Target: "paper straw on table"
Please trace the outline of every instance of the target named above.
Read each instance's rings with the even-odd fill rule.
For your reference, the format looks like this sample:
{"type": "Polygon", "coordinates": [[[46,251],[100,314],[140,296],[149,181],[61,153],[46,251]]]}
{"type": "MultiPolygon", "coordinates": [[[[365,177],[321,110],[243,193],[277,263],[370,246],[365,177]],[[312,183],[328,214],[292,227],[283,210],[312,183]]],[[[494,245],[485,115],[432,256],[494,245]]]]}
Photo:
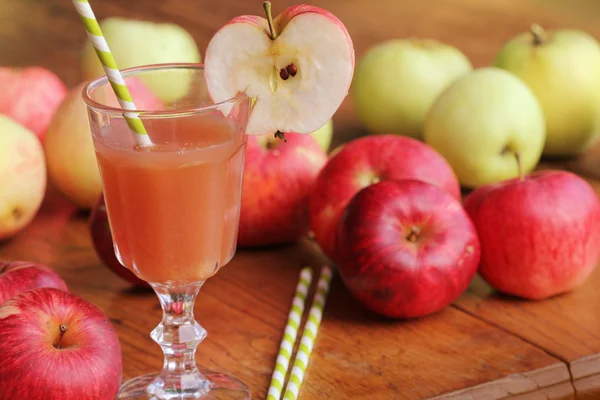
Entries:
{"type": "MultiPolygon", "coordinates": [[[[75,7],[85,28],[88,37],[92,43],[96,53],[102,65],[106,75],[121,107],[126,110],[136,111],[136,108],[132,98],[121,73],[118,68],[93,12],[88,0],[72,0],[75,7]]],[[[148,146],[152,144],[145,128],[137,113],[133,112],[125,112],[123,115],[129,127],[133,132],[137,142],[141,146],[148,146]]]]}
{"type": "Polygon", "coordinates": [[[275,368],[272,375],[270,386],[268,391],[267,400],[280,400],[281,394],[288,369],[289,364],[300,325],[305,306],[306,299],[312,280],[312,269],[309,267],[305,267],[301,271],[286,326],[276,362],[275,368]]]}
{"type": "Polygon", "coordinates": [[[308,318],[304,327],[300,343],[288,383],[284,395],[284,400],[296,400],[308,365],[309,358],[311,354],[321,321],[324,308],[332,279],[332,270],[329,266],[324,266],[320,275],[314,300],[310,310],[308,318]]]}

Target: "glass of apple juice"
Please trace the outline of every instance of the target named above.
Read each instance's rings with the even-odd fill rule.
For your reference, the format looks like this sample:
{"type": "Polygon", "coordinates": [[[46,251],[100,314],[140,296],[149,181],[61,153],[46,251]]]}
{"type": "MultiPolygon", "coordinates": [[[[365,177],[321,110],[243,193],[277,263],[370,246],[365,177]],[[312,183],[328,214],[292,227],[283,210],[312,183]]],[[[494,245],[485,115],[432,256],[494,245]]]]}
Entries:
{"type": "Polygon", "coordinates": [[[148,146],[139,146],[123,115],[127,111],[121,108],[106,77],[93,80],[83,90],[96,155],[101,174],[103,189],[116,255],[122,264],[151,285],[158,297],[163,309],[163,318],[150,336],[164,351],[164,364],[161,372],[135,378],[123,384],[118,399],[250,399],[249,389],[235,377],[222,373],[199,370],[195,360],[196,348],[206,335],[206,331],[195,321],[193,310],[196,296],[204,282],[230,261],[235,253],[240,207],[246,140],[245,130],[250,110],[250,98],[243,94],[216,104],[210,100],[205,82],[203,66],[199,64],[164,64],[126,69],[122,71],[140,119],[152,144],[148,146]]]}

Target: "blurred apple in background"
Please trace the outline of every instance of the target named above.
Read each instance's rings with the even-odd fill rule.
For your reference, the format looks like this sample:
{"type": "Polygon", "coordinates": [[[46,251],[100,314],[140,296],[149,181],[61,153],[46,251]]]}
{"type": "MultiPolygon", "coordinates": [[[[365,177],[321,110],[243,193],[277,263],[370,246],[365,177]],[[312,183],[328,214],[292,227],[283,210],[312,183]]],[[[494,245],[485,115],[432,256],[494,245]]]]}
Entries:
{"type": "Polygon", "coordinates": [[[452,82],[472,70],[472,66],[468,58],[458,49],[435,40],[409,38],[411,39],[394,39],[383,42],[370,49],[359,62],[355,73],[351,92],[358,116],[370,133],[394,133],[421,139],[425,116],[438,95],[452,82]]]}
{"type": "Polygon", "coordinates": [[[528,176],[478,188],[466,197],[464,206],[476,226],[481,243],[482,255],[479,271],[482,277],[493,287],[501,292],[529,299],[542,299],[568,291],[582,284],[596,267],[600,258],[600,202],[593,188],[583,179],[569,172],[548,170],[534,173],[528,176]]]}
{"type": "Polygon", "coordinates": [[[81,400],[85,399],[104,400],[113,400],[119,389],[122,373],[122,358],[119,340],[110,320],[96,307],[84,299],[56,288],[38,288],[20,294],[7,301],[0,309],[0,352],[2,359],[0,366],[0,399],[81,400]]]}
{"type": "Polygon", "coordinates": [[[295,242],[307,234],[309,229],[309,198],[316,176],[327,161],[327,155],[311,135],[285,134],[287,143],[270,135],[248,136],[242,195],[238,241],[240,247],[263,246],[295,242]]]}
{"type": "Polygon", "coordinates": [[[67,88],[60,78],[50,70],[40,67],[30,66],[32,67],[0,67],[0,113],[10,117],[34,132],[39,139],[43,142],[49,124],[57,108],[67,93],[67,88]]]}
{"type": "Polygon", "coordinates": [[[427,116],[425,124],[424,141],[442,154],[452,167],[462,185],[470,188],[517,177],[518,173],[515,153],[519,153],[524,174],[532,171],[537,165],[540,159],[545,139],[545,121],[541,107],[532,91],[516,76],[500,68],[486,67],[475,71],[459,79],[446,89],[435,102],[427,116]]]}
{"type": "Polygon", "coordinates": [[[317,130],[310,134],[316,141],[323,150],[324,152],[328,153],[333,137],[333,121],[330,119],[325,125],[317,130]]]}
{"type": "Polygon", "coordinates": [[[0,114],[0,240],[11,237],[24,228],[36,216],[44,197],[47,184],[46,167],[42,145],[34,133],[9,117],[0,114]]]}
{"type": "MultiPolygon", "coordinates": [[[[86,83],[84,82],[72,89],[58,109],[48,130],[44,146],[47,162],[49,180],[62,194],[79,208],[87,210],[91,209],[97,201],[102,191],[102,187],[90,129],[86,107],[82,97],[82,90],[86,83]]],[[[162,104],[147,87],[137,77],[128,77],[126,82],[137,107],[146,109],[151,108],[162,108],[162,104]]],[[[119,106],[115,96],[112,92],[108,92],[110,97],[106,100],[107,104],[115,107],[119,106]]]]}
{"type": "Polygon", "coordinates": [[[378,135],[355,139],[336,150],[336,154],[332,156],[317,177],[310,200],[310,226],[321,249],[332,259],[334,255],[335,233],[341,213],[353,196],[363,188],[383,180],[402,179],[416,179],[438,185],[455,197],[460,199],[460,188],[457,179],[448,163],[435,151],[427,145],[415,139],[394,135],[378,135]]]}
{"type": "Polygon", "coordinates": [[[43,287],[53,287],[61,290],[68,291],[67,285],[59,275],[47,266],[42,264],[24,261],[0,261],[0,306],[13,296],[31,289],[43,287]]]}
{"type": "Polygon", "coordinates": [[[148,283],[140,279],[131,271],[119,262],[115,254],[114,246],[108,219],[108,216],[103,195],[101,195],[91,212],[89,219],[89,228],[94,249],[97,255],[104,265],[108,267],[111,271],[125,280],[138,287],[150,287],[148,283]]]}
{"type": "Polygon", "coordinates": [[[480,257],[480,247],[476,230],[459,199],[435,185],[415,180],[391,180],[372,185],[362,190],[350,201],[339,223],[336,242],[335,257],[342,280],[353,295],[368,308],[384,316],[395,318],[412,318],[424,316],[438,311],[447,306],[464,292],[475,275],[480,257]]]}
{"type": "MultiPolygon", "coordinates": [[[[144,65],[168,63],[201,63],[201,56],[198,47],[193,37],[181,26],[171,23],[157,23],[120,17],[110,17],[100,21],[100,27],[118,66],[122,69],[144,65]]],[[[186,94],[192,77],[185,71],[146,75],[142,79],[162,101],[166,103],[175,101],[186,94]],[[165,74],[173,75],[166,79],[165,74]]],[[[81,80],[84,81],[103,76],[104,72],[92,45],[88,40],[81,53],[81,80]]]]}
{"type": "Polygon", "coordinates": [[[531,89],[541,104],[546,120],[546,140],[543,154],[550,156],[570,156],[575,155],[591,147],[600,137],[600,45],[596,39],[588,33],[578,30],[568,30],[544,31],[539,25],[534,25],[529,33],[522,33],[510,40],[501,50],[495,60],[494,64],[511,72],[524,81],[531,89]]]}

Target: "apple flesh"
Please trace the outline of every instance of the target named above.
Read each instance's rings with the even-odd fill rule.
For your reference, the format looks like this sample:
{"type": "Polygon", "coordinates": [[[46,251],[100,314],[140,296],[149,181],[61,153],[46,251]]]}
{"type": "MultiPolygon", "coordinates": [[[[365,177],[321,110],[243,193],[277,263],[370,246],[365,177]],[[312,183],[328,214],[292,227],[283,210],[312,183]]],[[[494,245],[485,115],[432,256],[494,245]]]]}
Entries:
{"type": "Polygon", "coordinates": [[[468,58],[459,49],[433,39],[411,39],[392,39],[380,43],[368,50],[358,63],[351,90],[353,101],[359,118],[369,132],[374,134],[391,133],[422,139],[424,121],[427,113],[440,93],[456,80],[472,70],[472,66],[468,58]]]}
{"type": "Polygon", "coordinates": [[[595,268],[600,258],[600,203],[593,189],[585,180],[570,172],[549,170],[534,173],[524,178],[511,180],[478,188],[465,198],[464,206],[476,226],[481,242],[482,254],[479,273],[492,287],[503,293],[529,299],[542,299],[572,290],[582,284],[595,268]]]}
{"type": "Polygon", "coordinates": [[[383,180],[404,179],[414,179],[424,181],[439,186],[456,198],[460,198],[460,186],[449,164],[435,151],[424,143],[408,137],[390,134],[364,137],[352,141],[339,148],[329,160],[316,179],[310,199],[310,225],[316,240],[326,255],[333,259],[334,255],[335,235],[337,225],[343,210],[355,194],[365,187],[383,180]]]}
{"type": "Polygon", "coordinates": [[[0,114],[0,240],[10,238],[19,232],[31,222],[37,213],[42,203],[47,186],[46,171],[46,165],[42,145],[34,133],[9,117],[0,114]]]}
{"type": "Polygon", "coordinates": [[[308,202],[311,190],[317,175],[327,161],[327,156],[312,136],[286,133],[286,142],[281,141],[270,135],[248,136],[243,184],[238,240],[239,247],[252,247],[291,243],[296,241],[308,234],[309,226],[308,202]]]}
{"type": "Polygon", "coordinates": [[[67,88],[61,79],[51,71],[45,68],[32,66],[23,68],[11,67],[0,67],[0,114],[7,115],[33,132],[43,143],[46,131],[57,108],[67,93],[67,88]]]}
{"type": "Polygon", "coordinates": [[[509,40],[496,56],[494,65],[509,71],[517,76],[530,87],[540,103],[545,116],[546,126],[546,138],[543,154],[549,156],[572,156],[587,150],[600,139],[600,72],[600,45],[596,39],[588,33],[578,30],[566,29],[551,31],[545,31],[535,24],[529,32],[520,34],[509,40]]]}
{"type": "Polygon", "coordinates": [[[529,173],[536,167],[542,154],[545,138],[545,122],[542,109],[533,92],[516,76],[504,70],[493,67],[479,69],[457,80],[438,97],[427,116],[424,129],[424,141],[443,155],[452,167],[462,185],[471,188],[513,178],[518,176],[518,169],[515,160],[515,152],[520,154],[522,168],[524,173],[529,173]]]}
{"type": "Polygon", "coordinates": [[[267,19],[257,16],[248,15],[236,17],[221,28],[212,38],[207,48],[205,58],[205,74],[208,90],[213,101],[220,102],[232,98],[241,92],[256,98],[247,127],[247,133],[252,135],[271,134],[282,132],[309,134],[324,126],[337,110],[348,93],[354,69],[354,50],[351,38],[341,21],[331,13],[321,8],[308,5],[300,5],[289,7],[273,20],[268,5],[267,19]]]}
{"type": "Polygon", "coordinates": [[[62,278],[54,271],[45,265],[37,263],[22,261],[0,261],[0,306],[14,296],[28,290],[43,287],[53,287],[64,291],[68,291],[68,287],[62,278]]]}
{"type": "MultiPolygon", "coordinates": [[[[86,106],[82,97],[82,90],[87,82],[83,82],[72,89],[58,109],[47,132],[44,148],[48,169],[48,175],[51,182],[65,197],[79,208],[85,210],[89,210],[94,206],[102,192],[102,185],[92,139],[86,106]]],[[[126,83],[137,107],[145,109],[163,109],[163,104],[145,84],[136,77],[127,77],[126,83]]],[[[115,107],[119,107],[117,100],[113,93],[106,91],[106,98],[101,103],[115,107]]]]}
{"type": "Polygon", "coordinates": [[[339,224],[335,252],[341,278],[348,289],[364,306],[381,315],[393,318],[416,318],[437,312],[448,305],[463,293],[476,273],[480,255],[480,245],[475,228],[458,199],[435,185],[415,180],[396,180],[382,182],[363,189],[349,203],[339,224]]]}
{"type": "Polygon", "coordinates": [[[104,265],[108,267],[115,274],[137,287],[150,287],[148,283],[139,278],[130,270],[122,265],[118,260],[116,256],[105,203],[103,194],[101,195],[96,204],[92,209],[89,219],[89,228],[94,249],[97,255],[104,265]]]}
{"type": "MultiPolygon", "coordinates": [[[[122,69],[146,65],[172,63],[201,63],[201,56],[198,47],[192,35],[181,26],[171,23],[158,23],[122,17],[109,17],[98,22],[118,66],[122,69]]],[[[163,72],[156,80],[151,73],[141,77],[144,82],[156,95],[162,102],[169,103],[174,102],[186,95],[192,82],[190,74],[184,71],[180,72],[163,72]]],[[[82,81],[90,80],[105,75],[104,71],[91,42],[87,41],[83,48],[80,56],[82,81]]],[[[136,107],[141,108],[137,103],[136,107]]]]}
{"type": "Polygon", "coordinates": [[[118,338],[110,321],[97,307],[77,296],[54,288],[38,288],[17,295],[0,307],[0,352],[2,359],[0,366],[0,399],[80,400],[84,399],[113,400],[118,393],[122,372],[121,351],[118,338]]]}

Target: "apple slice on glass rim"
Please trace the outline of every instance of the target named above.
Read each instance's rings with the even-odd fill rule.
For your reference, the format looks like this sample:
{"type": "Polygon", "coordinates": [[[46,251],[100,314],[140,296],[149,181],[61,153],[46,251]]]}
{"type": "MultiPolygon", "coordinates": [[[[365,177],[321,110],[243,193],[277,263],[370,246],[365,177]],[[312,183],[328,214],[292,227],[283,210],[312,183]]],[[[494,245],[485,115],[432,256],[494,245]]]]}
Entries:
{"type": "Polygon", "coordinates": [[[355,60],[353,44],[348,31],[338,18],[324,9],[309,5],[298,5],[289,7],[273,20],[271,13],[271,4],[267,1],[263,4],[267,18],[249,15],[235,17],[217,31],[208,45],[205,56],[205,76],[209,94],[214,102],[224,101],[244,92],[254,100],[246,133],[250,135],[273,134],[282,138],[283,132],[308,134],[322,127],[335,113],[348,93],[353,76],[355,60]]]}

